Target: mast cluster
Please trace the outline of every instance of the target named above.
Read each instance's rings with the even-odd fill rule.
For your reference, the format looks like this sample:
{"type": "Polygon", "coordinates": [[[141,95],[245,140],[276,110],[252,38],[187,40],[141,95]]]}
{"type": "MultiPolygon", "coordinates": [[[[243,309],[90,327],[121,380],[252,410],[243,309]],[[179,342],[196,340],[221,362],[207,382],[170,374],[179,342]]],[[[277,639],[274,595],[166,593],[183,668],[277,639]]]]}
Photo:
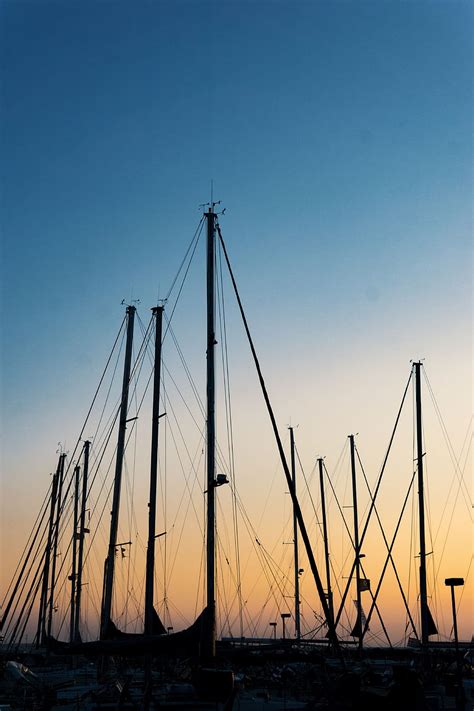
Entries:
{"type": "MultiPolygon", "coordinates": [[[[294,608],[295,640],[302,640],[301,624],[300,561],[299,541],[303,543],[322,609],[330,644],[337,653],[340,649],[337,629],[352,580],[355,576],[355,593],[356,621],[351,633],[361,651],[372,611],[376,610],[383,625],[376,603],[380,583],[374,597],[362,566],[362,546],[380,485],[381,475],[371,499],[369,512],[361,533],[358,504],[355,437],[348,435],[352,492],[353,526],[352,541],[354,553],[351,571],[338,610],[334,608],[325,485],[328,480],[323,458],[317,458],[322,520],[322,539],[324,550],[325,586],[319,571],[301,509],[297,491],[294,428],[289,426],[290,461],[288,465],[267,390],[214,209],[215,203],[211,203],[204,215],[207,232],[206,252],[207,256],[206,293],[207,300],[206,355],[206,621],[201,640],[201,650],[203,658],[212,659],[216,652],[216,487],[225,482],[222,475],[216,476],[216,414],[215,354],[216,340],[215,288],[216,236],[220,239],[267,407],[292,503],[294,574],[294,608]],[[363,614],[361,594],[370,590],[372,605],[367,620],[363,614]]],[[[126,309],[126,338],[120,406],[118,414],[118,429],[108,547],[105,561],[100,620],[100,639],[107,640],[111,633],[115,569],[127,424],[136,308],[130,304],[126,309]]],[[[164,307],[160,305],[151,309],[155,335],[154,346],[153,392],[148,513],[148,525],[144,601],[144,634],[150,641],[156,633],[156,613],[154,607],[154,595],[159,429],[161,395],[161,369],[164,307]]],[[[56,594],[58,547],[61,518],[67,494],[64,494],[66,453],[61,453],[52,479],[46,543],[43,555],[41,573],[36,584],[40,591],[36,643],[38,647],[46,645],[51,636],[56,594]]],[[[69,636],[70,643],[80,642],[81,603],[84,565],[90,450],[90,442],[85,440],[81,455],[73,470],[73,529],[71,554],[69,636]]],[[[420,640],[424,648],[436,630],[428,606],[426,559],[421,377],[421,362],[413,364],[416,412],[416,477],[418,488],[419,542],[420,640]]],[[[147,655],[145,669],[147,688],[151,690],[151,654],[147,655]]],[[[19,581],[5,609],[2,627],[10,611],[13,598],[18,589],[19,581]]],[[[384,534],[388,555],[382,576],[388,563],[395,538],[389,546],[384,534]]]]}

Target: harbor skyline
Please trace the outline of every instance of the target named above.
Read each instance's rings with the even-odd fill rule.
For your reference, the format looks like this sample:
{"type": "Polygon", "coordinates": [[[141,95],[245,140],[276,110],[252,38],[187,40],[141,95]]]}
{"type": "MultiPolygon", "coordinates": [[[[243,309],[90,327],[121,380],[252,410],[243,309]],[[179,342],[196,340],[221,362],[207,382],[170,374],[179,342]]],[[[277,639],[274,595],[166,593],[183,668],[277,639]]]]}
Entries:
{"type": "MultiPolygon", "coordinates": [[[[58,4],[2,4],[3,119],[2,396],[2,590],[9,581],[55,467],[57,447],[72,448],[123,314],[122,300],[136,304],[145,323],[156,300],[165,297],[200,218],[199,203],[209,200],[210,182],[226,213],[220,219],[283,438],[288,425],[294,423],[301,460],[308,475],[318,456],[327,456],[328,469],[335,466],[348,434],[357,433],[362,459],[373,484],[381,463],[412,360],[423,359],[456,456],[469,480],[472,433],[472,55],[470,3],[218,3],[58,4]]],[[[240,494],[271,543],[290,513],[284,483],[235,308],[229,305],[229,339],[240,494]],[[262,519],[270,488],[274,510],[262,519]]],[[[172,325],[203,394],[205,369],[203,248],[201,243],[172,325]]],[[[459,480],[426,387],[425,432],[434,539],[446,500],[452,508],[459,480]]],[[[462,515],[453,516],[451,540],[437,584],[445,609],[444,577],[467,574],[470,557],[469,512],[459,493],[462,515]]],[[[141,523],[145,522],[149,448],[144,445],[137,457],[136,491],[141,523]]],[[[394,463],[383,510],[392,527],[402,492],[394,463]]],[[[471,635],[468,591],[460,610],[460,634],[471,635]]],[[[404,477],[411,466],[410,418],[405,419],[404,477]]],[[[388,615],[396,623],[395,592],[387,591],[388,615]]],[[[176,590],[186,591],[186,564],[175,582],[176,590]]],[[[365,553],[381,557],[380,541],[365,553]]],[[[178,497],[169,472],[168,495],[178,497]]],[[[225,430],[220,402],[220,436],[225,430]]]]}

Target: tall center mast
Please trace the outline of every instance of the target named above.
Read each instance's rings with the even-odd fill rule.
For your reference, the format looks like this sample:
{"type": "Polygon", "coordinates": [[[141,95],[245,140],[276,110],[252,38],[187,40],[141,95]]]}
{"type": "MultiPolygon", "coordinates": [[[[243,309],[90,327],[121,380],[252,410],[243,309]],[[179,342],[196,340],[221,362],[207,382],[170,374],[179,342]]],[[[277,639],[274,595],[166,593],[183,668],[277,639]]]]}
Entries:
{"type": "Polygon", "coordinates": [[[205,216],[207,220],[207,424],[206,428],[207,462],[207,557],[207,606],[209,618],[209,633],[206,637],[204,654],[208,657],[214,657],[216,632],[215,625],[215,347],[216,343],[215,334],[215,222],[214,203],[211,202],[209,209],[205,216]]]}

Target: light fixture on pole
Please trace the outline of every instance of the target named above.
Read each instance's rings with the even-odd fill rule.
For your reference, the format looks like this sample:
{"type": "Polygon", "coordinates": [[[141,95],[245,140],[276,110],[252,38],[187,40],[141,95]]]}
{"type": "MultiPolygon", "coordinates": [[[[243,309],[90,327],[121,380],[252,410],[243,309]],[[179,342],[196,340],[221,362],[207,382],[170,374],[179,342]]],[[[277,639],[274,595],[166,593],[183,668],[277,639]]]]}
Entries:
{"type": "Polygon", "coordinates": [[[290,613],[281,613],[282,622],[283,628],[283,640],[287,639],[286,638],[286,619],[292,618],[290,613]]]}

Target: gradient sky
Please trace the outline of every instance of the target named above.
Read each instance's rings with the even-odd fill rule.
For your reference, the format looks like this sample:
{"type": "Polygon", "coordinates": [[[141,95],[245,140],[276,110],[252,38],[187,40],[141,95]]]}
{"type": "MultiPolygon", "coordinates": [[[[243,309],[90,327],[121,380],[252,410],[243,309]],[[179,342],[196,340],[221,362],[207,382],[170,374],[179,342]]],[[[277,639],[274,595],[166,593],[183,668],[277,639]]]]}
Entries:
{"type": "MultiPolygon", "coordinates": [[[[316,454],[326,454],[335,462],[348,432],[360,432],[360,444],[375,478],[412,359],[423,358],[458,455],[472,416],[472,4],[466,0],[262,2],[90,2],[6,1],[0,2],[2,94],[1,134],[2,266],[2,532],[15,531],[15,544],[1,553],[10,568],[38,509],[55,463],[57,442],[73,443],[123,314],[122,300],[139,299],[143,321],[158,297],[166,293],[199,220],[199,204],[209,200],[210,180],[227,213],[221,221],[281,428],[298,422],[301,449],[310,470],[316,454]]],[[[253,408],[258,396],[242,337],[234,342],[234,374],[247,415],[240,424],[248,452],[256,445],[253,408]]],[[[176,314],[176,331],[185,331],[196,377],[203,379],[204,318],[183,307],[176,314]]],[[[194,269],[187,290],[188,305],[203,304],[204,291],[198,267],[194,269]]],[[[434,497],[442,498],[446,472],[433,464],[434,497]]],[[[465,575],[471,538],[464,527],[466,555],[451,575],[465,575]]],[[[263,469],[264,448],[251,456],[263,469]]],[[[433,448],[441,448],[439,433],[433,435],[433,448]]]]}

